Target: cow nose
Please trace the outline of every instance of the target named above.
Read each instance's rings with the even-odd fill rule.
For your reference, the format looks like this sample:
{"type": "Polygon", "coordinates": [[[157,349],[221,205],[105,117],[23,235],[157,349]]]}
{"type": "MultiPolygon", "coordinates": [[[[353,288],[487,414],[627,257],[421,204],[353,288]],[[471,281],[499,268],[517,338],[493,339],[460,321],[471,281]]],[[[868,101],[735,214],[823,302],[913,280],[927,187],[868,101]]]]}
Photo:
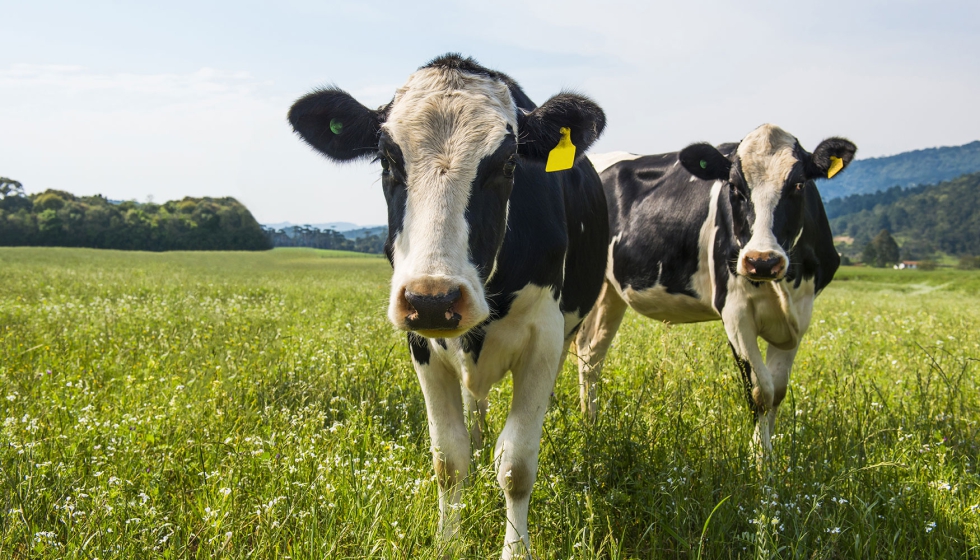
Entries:
{"type": "Polygon", "coordinates": [[[754,253],[746,255],[745,260],[745,267],[748,274],[756,278],[778,278],[784,267],[783,259],[775,253],[771,252],[766,253],[754,253]]]}
{"type": "Polygon", "coordinates": [[[458,286],[450,289],[446,293],[436,294],[418,293],[406,290],[404,294],[406,300],[414,312],[410,312],[406,317],[406,321],[409,327],[414,330],[427,330],[454,329],[458,327],[461,317],[455,308],[461,297],[461,291],[458,286]]]}

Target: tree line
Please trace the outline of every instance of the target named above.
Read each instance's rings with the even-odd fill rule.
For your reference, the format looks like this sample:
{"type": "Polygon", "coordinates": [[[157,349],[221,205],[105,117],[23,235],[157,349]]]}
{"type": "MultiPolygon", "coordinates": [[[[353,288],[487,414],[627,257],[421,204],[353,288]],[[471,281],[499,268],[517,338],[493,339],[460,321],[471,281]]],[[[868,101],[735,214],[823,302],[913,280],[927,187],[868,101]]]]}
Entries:
{"type": "Polygon", "coordinates": [[[980,173],[974,173],[934,185],[905,192],[890,190],[873,197],[853,199],[865,207],[857,211],[837,216],[830,221],[835,236],[848,236],[854,239],[850,247],[839,248],[846,254],[865,247],[883,230],[887,230],[901,246],[901,258],[907,260],[930,260],[942,253],[959,257],[968,257],[980,254],[980,173]],[[868,201],[877,202],[869,209],[868,201]]]}
{"type": "Polygon", "coordinates": [[[265,250],[271,248],[271,243],[248,209],[234,198],[186,198],[159,204],[130,201],[114,202],[100,195],[78,197],[65,191],[51,190],[25,196],[21,183],[0,177],[0,246],[57,246],[150,251],[187,250],[265,250]]]}
{"type": "Polygon", "coordinates": [[[342,250],[378,254],[383,253],[386,233],[364,235],[351,240],[341,233],[331,229],[322,230],[311,226],[292,226],[277,230],[270,228],[264,228],[269,241],[273,247],[306,247],[322,249],[342,250]]]}

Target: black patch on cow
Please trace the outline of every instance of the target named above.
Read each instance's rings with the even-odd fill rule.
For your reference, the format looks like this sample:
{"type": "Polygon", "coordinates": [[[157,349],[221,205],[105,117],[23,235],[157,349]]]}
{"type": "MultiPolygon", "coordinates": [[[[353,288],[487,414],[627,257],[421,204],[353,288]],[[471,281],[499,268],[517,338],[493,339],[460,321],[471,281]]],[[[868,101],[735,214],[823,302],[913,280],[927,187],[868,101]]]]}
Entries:
{"type": "Polygon", "coordinates": [[[431,357],[429,343],[427,339],[421,336],[411,332],[408,332],[407,338],[410,351],[414,361],[421,365],[425,365],[429,363],[431,357]]]}
{"type": "Polygon", "coordinates": [[[729,345],[733,354],[736,364],[741,376],[742,387],[748,402],[749,408],[752,413],[754,419],[758,419],[759,410],[752,396],[753,387],[751,375],[752,371],[750,362],[746,359],[739,355],[734,346],[730,343],[729,345]]]}
{"type": "Polygon", "coordinates": [[[505,165],[512,161],[519,166],[520,162],[515,160],[516,152],[516,141],[514,135],[509,134],[495,152],[481,160],[471,187],[470,196],[465,213],[465,218],[469,228],[469,256],[484,283],[493,269],[496,257],[501,246],[506,227],[507,204],[514,184],[514,175],[508,177],[505,172],[505,165]]]}
{"type": "Polygon", "coordinates": [[[486,336],[485,327],[488,322],[475,327],[463,335],[460,339],[462,350],[466,353],[471,355],[474,363],[478,362],[486,336]]]}
{"type": "Polygon", "coordinates": [[[448,348],[446,340],[442,338],[438,338],[440,339],[435,339],[436,343],[440,345],[444,350],[448,348]]]}
{"type": "Polygon", "coordinates": [[[597,300],[604,278],[608,253],[609,229],[605,197],[600,187],[600,178],[588,160],[582,160],[570,171],[561,174],[567,230],[568,247],[562,289],[561,309],[564,313],[575,312],[583,319],[597,300]]]}
{"type": "Polygon", "coordinates": [[[402,232],[407,205],[406,175],[402,153],[396,143],[387,136],[383,134],[380,139],[377,149],[378,158],[382,162],[382,186],[388,210],[388,231],[384,246],[384,252],[389,261],[393,265],[394,240],[402,232]]]}

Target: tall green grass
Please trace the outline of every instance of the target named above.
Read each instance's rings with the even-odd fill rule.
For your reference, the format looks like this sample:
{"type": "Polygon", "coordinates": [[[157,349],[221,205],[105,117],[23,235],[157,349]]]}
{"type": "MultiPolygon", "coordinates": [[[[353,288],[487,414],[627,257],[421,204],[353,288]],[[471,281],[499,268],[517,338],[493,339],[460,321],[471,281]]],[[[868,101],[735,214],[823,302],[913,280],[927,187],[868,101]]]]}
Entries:
{"type": "MultiPolygon", "coordinates": [[[[57,249],[1,249],[0,268],[0,558],[431,558],[443,552],[432,539],[438,517],[424,405],[403,341],[385,321],[389,264],[382,258],[307,250],[278,250],[267,253],[138,253],[57,249]]],[[[980,392],[978,388],[980,273],[845,269],[817,301],[814,324],[803,342],[787,398],[779,413],[773,465],[760,474],[750,442],[753,428],[720,323],[667,327],[628,313],[603,373],[598,423],[587,426],[578,414],[577,377],[570,361],[558,382],[545,426],[538,480],[530,504],[534,558],[972,558],[980,556],[980,493],[976,469],[980,437],[980,392]]],[[[468,558],[497,558],[503,539],[503,500],[492,469],[492,436],[477,455],[464,497],[462,542],[451,554],[468,558]]],[[[491,393],[490,434],[500,432],[509,402],[511,385],[507,381],[491,393]]]]}

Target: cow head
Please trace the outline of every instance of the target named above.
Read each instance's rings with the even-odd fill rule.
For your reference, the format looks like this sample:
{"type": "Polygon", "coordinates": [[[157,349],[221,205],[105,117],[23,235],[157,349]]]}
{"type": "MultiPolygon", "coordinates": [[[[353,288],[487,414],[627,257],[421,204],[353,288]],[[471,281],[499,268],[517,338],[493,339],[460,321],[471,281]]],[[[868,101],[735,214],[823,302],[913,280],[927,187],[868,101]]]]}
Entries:
{"type": "Polygon", "coordinates": [[[510,78],[453,54],[438,58],[411,75],[389,104],[372,111],[338,88],[319,89],[295,102],[287,117],[297,133],[314,148],[338,163],[371,157],[382,166],[381,181],[388,207],[388,238],[384,249],[394,269],[387,316],[396,327],[430,337],[454,337],[483,322],[490,313],[483,287],[493,277],[506,229],[509,197],[515,184],[531,189],[530,174],[544,173],[542,164],[561,138],[560,128],[568,127],[580,155],[599,136],[605,124],[602,110],[589,99],[573,94],[559,94],[535,109],[510,78]]]}
{"type": "Polygon", "coordinates": [[[680,152],[679,161],[689,172],[703,180],[719,180],[727,183],[732,216],[732,235],[739,252],[735,267],[736,273],[754,281],[773,281],[782,279],[787,272],[790,254],[803,232],[806,191],[815,188],[813,179],[831,177],[848,165],[854,157],[856,146],[843,138],[830,138],[820,143],[812,154],[805,151],[794,137],[778,127],[766,123],[745,137],[731,155],[726,156],[709,144],[693,144],[680,152]]]}

